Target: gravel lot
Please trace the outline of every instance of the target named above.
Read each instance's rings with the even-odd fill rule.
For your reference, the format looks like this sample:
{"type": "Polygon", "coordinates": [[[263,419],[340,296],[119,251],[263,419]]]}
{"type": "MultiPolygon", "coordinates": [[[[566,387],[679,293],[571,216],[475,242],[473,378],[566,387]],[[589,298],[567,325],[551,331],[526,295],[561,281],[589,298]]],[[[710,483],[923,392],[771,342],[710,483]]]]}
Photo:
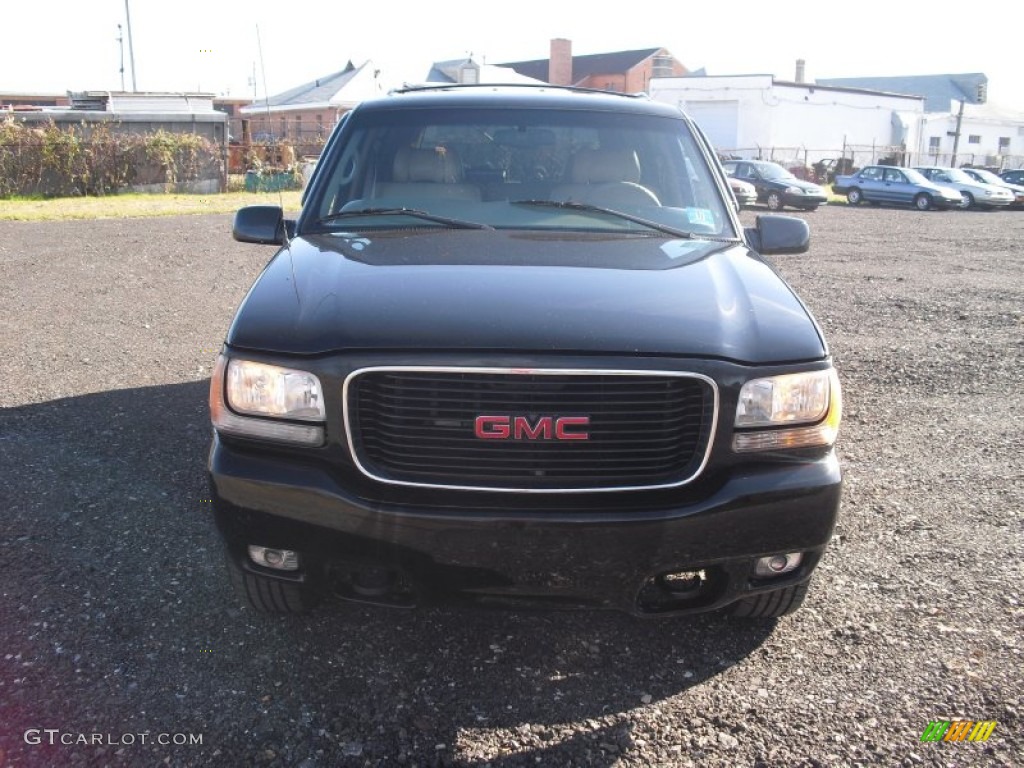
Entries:
{"type": "Polygon", "coordinates": [[[211,363],[235,307],[273,249],[231,242],[229,216],[52,223],[0,223],[0,462],[0,765],[361,766],[365,765],[646,766],[1021,765],[1024,761],[1022,530],[1024,453],[1021,449],[1024,315],[1024,213],[941,213],[834,207],[807,215],[815,237],[810,255],[776,259],[828,333],[845,388],[846,412],[839,445],[847,480],[840,526],[803,610],[776,623],[746,623],[714,616],[645,622],[614,614],[477,612],[458,608],[399,612],[334,604],[298,621],[261,618],[243,608],[230,591],[205,497],[204,462],[209,436],[205,399],[211,363]],[[997,720],[988,743],[921,743],[919,738],[931,719],[997,720]],[[26,743],[26,730],[39,729],[39,744],[26,743]]]}

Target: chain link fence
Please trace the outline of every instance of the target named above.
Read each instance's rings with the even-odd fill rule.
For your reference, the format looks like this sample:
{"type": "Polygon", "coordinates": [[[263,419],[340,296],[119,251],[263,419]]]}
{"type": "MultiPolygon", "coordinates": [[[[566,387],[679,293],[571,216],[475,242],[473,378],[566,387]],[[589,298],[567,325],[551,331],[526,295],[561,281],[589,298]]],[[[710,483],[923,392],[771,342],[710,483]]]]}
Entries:
{"type": "MultiPolygon", "coordinates": [[[[721,159],[752,159],[772,161],[786,168],[800,178],[821,183],[832,183],[836,175],[847,174],[865,166],[878,164],[908,167],[919,166],[936,166],[949,167],[955,163],[951,152],[909,152],[899,145],[848,145],[826,149],[800,147],[752,147],[717,150],[721,159]]],[[[1024,155],[994,155],[990,153],[962,152],[956,154],[955,166],[987,168],[996,172],[1024,168],[1024,155]]]]}

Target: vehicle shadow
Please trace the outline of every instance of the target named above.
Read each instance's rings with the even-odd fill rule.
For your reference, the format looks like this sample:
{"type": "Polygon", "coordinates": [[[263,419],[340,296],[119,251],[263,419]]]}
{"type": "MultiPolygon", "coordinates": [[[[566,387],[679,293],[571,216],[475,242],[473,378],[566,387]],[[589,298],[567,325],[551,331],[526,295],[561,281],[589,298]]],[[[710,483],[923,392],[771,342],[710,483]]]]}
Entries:
{"type": "Polygon", "coordinates": [[[0,698],[0,720],[9,726],[0,737],[0,753],[24,766],[63,763],[77,747],[27,747],[20,738],[24,728],[55,727],[118,734],[127,728],[203,732],[202,747],[132,747],[100,753],[84,747],[89,759],[112,765],[158,762],[168,756],[172,765],[307,764],[554,765],[611,765],[649,742],[686,745],[686,728],[708,727],[727,732],[736,724],[718,723],[699,707],[685,720],[668,711],[641,719],[632,715],[639,707],[662,707],[666,700],[714,678],[751,654],[767,654],[774,622],[739,622],[712,615],[644,621],[613,613],[500,611],[450,607],[406,611],[333,602],[306,618],[264,617],[251,612],[231,593],[208,500],[205,463],[210,433],[206,404],[207,381],[108,391],[0,411],[0,562],[8,582],[0,595],[0,674],[8,694],[0,698]]]}

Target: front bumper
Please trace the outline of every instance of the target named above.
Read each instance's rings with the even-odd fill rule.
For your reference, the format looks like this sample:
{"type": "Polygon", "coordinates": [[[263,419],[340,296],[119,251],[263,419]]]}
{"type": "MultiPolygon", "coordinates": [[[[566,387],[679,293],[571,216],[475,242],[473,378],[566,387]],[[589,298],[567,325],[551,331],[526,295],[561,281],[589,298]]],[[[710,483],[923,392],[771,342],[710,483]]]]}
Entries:
{"type": "Polygon", "coordinates": [[[675,504],[639,502],[642,493],[622,492],[622,507],[590,509],[584,499],[556,499],[546,508],[517,508],[515,496],[500,501],[508,507],[429,506],[377,501],[361,497],[343,486],[331,468],[229,445],[215,436],[209,458],[209,473],[217,521],[230,555],[242,568],[273,578],[302,581],[349,598],[394,605],[409,605],[455,597],[496,604],[619,609],[637,615],[692,612],[719,608],[747,595],[807,581],[830,539],[838,512],[841,478],[836,455],[736,469],[703,499],[675,504]],[[253,564],[245,554],[249,544],[299,551],[302,569],[293,575],[273,572],[253,564]],[[805,559],[797,570],[767,581],[753,578],[753,562],[758,556],[801,551],[805,559]],[[703,577],[700,588],[684,594],[664,590],[664,574],[699,571],[703,577]]]}
{"type": "Polygon", "coordinates": [[[783,203],[787,206],[799,208],[815,208],[828,203],[828,196],[820,193],[798,194],[790,192],[782,191],[783,203]]]}

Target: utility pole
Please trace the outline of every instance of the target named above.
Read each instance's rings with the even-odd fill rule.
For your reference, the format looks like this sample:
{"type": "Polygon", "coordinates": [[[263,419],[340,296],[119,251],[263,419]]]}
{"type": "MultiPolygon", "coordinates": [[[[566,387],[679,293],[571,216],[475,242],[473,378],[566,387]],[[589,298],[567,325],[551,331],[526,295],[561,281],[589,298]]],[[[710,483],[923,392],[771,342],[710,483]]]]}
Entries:
{"type": "Polygon", "coordinates": [[[956,167],[957,156],[961,132],[965,103],[965,99],[961,99],[958,112],[955,131],[951,162],[951,167],[956,167]]]}
{"type": "Polygon", "coordinates": [[[132,32],[130,17],[129,0],[125,0],[126,20],[128,30],[129,56],[130,61],[133,92],[137,92],[136,78],[134,56],[132,32]]]}
{"type": "Polygon", "coordinates": [[[120,55],[120,67],[119,69],[121,86],[121,90],[123,93],[125,89],[124,72],[124,55],[123,34],[122,25],[118,23],[118,35],[117,42],[119,43],[120,55]]]}

